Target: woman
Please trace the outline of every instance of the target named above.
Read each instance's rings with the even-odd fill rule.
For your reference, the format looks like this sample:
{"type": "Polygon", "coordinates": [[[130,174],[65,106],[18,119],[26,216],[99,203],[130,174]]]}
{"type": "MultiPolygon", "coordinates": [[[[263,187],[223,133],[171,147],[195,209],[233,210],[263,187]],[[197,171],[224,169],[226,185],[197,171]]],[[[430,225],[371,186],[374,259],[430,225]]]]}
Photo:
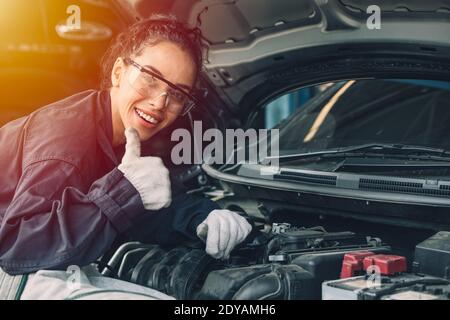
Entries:
{"type": "Polygon", "coordinates": [[[176,118],[188,112],[195,102],[193,92],[202,64],[202,46],[198,33],[188,29],[172,17],[156,16],[137,23],[118,36],[105,55],[102,64],[104,90],[83,92],[38,110],[26,117],[13,121],[0,129],[2,181],[0,188],[0,267],[10,275],[32,273],[42,269],[63,270],[72,265],[85,266],[95,261],[109,249],[115,240],[122,236],[134,236],[135,227],[147,233],[147,238],[157,243],[176,243],[186,239],[203,238],[206,242],[206,252],[215,258],[227,258],[233,248],[247,236],[251,228],[244,218],[228,210],[222,210],[212,201],[190,197],[170,185],[169,173],[160,159],[141,154],[141,142],[150,141],[156,133],[172,124],[176,118]]]}

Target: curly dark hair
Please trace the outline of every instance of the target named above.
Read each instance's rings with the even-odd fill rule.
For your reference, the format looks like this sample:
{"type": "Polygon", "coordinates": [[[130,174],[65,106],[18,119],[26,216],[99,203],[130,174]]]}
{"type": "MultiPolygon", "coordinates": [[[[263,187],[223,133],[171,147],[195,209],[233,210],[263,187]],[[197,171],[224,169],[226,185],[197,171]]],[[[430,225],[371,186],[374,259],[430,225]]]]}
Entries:
{"type": "Polygon", "coordinates": [[[101,60],[101,90],[110,89],[112,85],[111,80],[111,74],[115,61],[120,57],[139,56],[145,47],[155,45],[162,41],[170,41],[177,44],[183,49],[190,53],[197,67],[197,75],[203,67],[203,50],[208,48],[202,38],[201,32],[199,28],[190,29],[184,24],[178,21],[176,17],[172,15],[155,14],[144,20],[139,21],[132,25],[126,30],[118,35],[113,41],[105,53],[101,60]]]}

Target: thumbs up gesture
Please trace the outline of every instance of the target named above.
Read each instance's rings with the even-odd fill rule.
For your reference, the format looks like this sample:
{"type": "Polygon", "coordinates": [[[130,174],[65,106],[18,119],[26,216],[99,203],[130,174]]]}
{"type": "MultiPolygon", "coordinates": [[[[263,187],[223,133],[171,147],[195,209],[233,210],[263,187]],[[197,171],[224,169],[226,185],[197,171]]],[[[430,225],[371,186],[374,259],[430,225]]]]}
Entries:
{"type": "Polygon", "coordinates": [[[138,132],[133,128],[127,128],[125,131],[126,140],[125,153],[121,163],[117,168],[123,173],[125,177],[136,189],[139,193],[145,209],[150,210],[158,210],[170,206],[171,202],[171,187],[168,170],[164,165],[161,159],[157,157],[141,157],[141,146],[138,132]]]}

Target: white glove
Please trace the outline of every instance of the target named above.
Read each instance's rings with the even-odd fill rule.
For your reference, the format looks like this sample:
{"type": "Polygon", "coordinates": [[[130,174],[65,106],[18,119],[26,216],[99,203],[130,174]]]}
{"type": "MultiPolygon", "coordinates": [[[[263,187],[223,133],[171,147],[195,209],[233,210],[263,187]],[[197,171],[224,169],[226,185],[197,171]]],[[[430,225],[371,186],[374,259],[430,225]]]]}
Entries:
{"type": "Polygon", "coordinates": [[[206,238],[206,252],[214,258],[219,259],[223,258],[228,259],[233,248],[244,240],[252,230],[252,226],[248,223],[246,219],[234,212],[227,210],[213,210],[203,222],[198,226],[196,230],[198,237],[205,241],[206,238]]]}
{"type": "Polygon", "coordinates": [[[171,202],[171,187],[168,170],[164,165],[161,159],[157,157],[141,157],[141,146],[138,132],[133,128],[127,128],[125,131],[126,140],[125,153],[121,163],[117,168],[123,173],[125,177],[136,189],[139,193],[146,210],[157,210],[170,206],[171,202]]]}

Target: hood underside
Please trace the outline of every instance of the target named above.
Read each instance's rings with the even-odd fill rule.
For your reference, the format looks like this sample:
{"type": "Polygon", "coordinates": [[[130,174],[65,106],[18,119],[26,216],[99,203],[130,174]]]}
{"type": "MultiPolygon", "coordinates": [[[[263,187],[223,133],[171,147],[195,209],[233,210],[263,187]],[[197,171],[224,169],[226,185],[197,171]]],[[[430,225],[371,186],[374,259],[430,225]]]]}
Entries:
{"type": "Polygon", "coordinates": [[[418,43],[433,45],[448,45],[450,41],[446,35],[450,27],[450,0],[411,1],[385,0],[317,0],[313,1],[283,0],[279,1],[267,0],[116,0],[120,7],[126,11],[130,17],[141,19],[149,16],[154,12],[173,14],[193,27],[199,26],[211,47],[209,54],[208,68],[223,67],[254,61],[265,56],[309,46],[339,43],[352,43],[364,41],[418,43]],[[367,27],[367,19],[373,13],[366,10],[374,5],[381,9],[381,29],[372,30],[367,27]]]}
{"type": "Polygon", "coordinates": [[[226,103],[232,108],[240,106],[250,92],[259,87],[278,72],[334,56],[346,57],[364,52],[372,54],[378,52],[398,57],[415,55],[427,58],[429,57],[447,60],[450,52],[450,40],[447,36],[450,32],[450,0],[410,1],[382,0],[321,0],[309,1],[287,0],[154,0],[116,0],[116,4],[126,13],[131,21],[147,17],[156,12],[173,14],[192,27],[199,26],[205,38],[210,44],[205,65],[206,76],[226,103]],[[374,4],[380,8],[380,29],[368,27],[368,20],[374,12],[367,9],[374,4]]]}

